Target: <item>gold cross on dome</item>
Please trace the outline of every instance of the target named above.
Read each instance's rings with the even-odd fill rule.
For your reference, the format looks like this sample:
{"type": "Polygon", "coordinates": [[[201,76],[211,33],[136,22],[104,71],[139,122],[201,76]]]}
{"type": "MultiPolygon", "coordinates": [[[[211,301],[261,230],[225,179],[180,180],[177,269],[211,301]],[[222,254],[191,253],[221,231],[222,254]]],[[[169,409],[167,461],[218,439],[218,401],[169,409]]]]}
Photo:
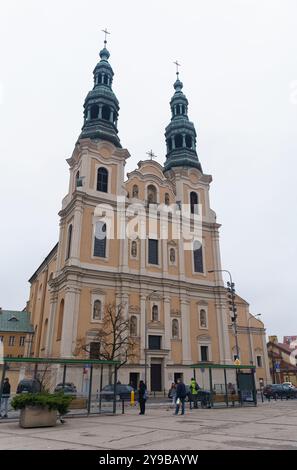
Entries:
{"type": "Polygon", "coordinates": [[[150,158],[151,161],[153,158],[156,158],[156,156],[151,149],[150,151],[146,153],[150,158]]]}

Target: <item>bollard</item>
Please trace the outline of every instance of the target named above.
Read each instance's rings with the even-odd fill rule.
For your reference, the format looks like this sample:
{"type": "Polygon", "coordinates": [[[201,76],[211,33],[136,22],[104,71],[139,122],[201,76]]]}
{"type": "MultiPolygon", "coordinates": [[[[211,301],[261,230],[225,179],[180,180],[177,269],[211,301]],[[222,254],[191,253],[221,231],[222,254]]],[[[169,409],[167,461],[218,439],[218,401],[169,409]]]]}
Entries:
{"type": "Polygon", "coordinates": [[[134,390],[131,391],[131,395],[130,402],[131,406],[134,406],[135,404],[135,394],[134,390]]]}
{"type": "Polygon", "coordinates": [[[122,413],[123,415],[125,411],[124,408],[124,398],[122,401],[122,413]]]}

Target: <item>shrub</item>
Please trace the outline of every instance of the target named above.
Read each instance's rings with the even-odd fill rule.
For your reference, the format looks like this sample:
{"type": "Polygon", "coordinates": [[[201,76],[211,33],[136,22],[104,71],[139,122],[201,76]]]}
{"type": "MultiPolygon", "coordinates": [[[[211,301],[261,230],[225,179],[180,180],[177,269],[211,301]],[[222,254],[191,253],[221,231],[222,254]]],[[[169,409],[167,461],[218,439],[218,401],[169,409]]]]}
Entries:
{"type": "Polygon", "coordinates": [[[52,394],[45,392],[39,393],[24,393],[15,395],[11,402],[11,406],[16,410],[25,408],[27,406],[40,406],[43,408],[47,408],[50,410],[56,409],[61,415],[67,414],[70,403],[74,397],[66,396],[62,393],[58,393],[52,394]]]}

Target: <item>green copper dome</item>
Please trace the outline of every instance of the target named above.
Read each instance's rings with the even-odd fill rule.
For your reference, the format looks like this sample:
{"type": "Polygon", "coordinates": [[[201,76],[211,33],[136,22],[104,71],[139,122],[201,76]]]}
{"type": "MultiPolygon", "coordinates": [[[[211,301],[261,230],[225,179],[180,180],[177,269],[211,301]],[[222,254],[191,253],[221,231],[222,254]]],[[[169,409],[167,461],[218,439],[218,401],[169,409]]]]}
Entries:
{"type": "Polygon", "coordinates": [[[194,125],[188,118],[188,101],[182,90],[183,84],[179,79],[179,75],[177,72],[177,79],[174,84],[175,93],[171,99],[170,104],[172,114],[171,121],[165,130],[165,135],[167,148],[166,161],[164,167],[164,172],[174,167],[181,166],[193,167],[199,169],[202,173],[202,168],[197,155],[196,148],[196,139],[197,137],[194,125]]]}
{"type": "Polygon", "coordinates": [[[105,46],[99,53],[100,59],[93,72],[94,78],[94,87],[88,94],[85,100],[84,107],[84,122],[81,133],[79,138],[87,138],[105,140],[111,142],[117,147],[121,147],[120,141],[118,135],[117,123],[119,110],[119,103],[112,89],[112,83],[114,74],[111,66],[108,61],[110,54],[106,47],[106,41],[105,46]]]}

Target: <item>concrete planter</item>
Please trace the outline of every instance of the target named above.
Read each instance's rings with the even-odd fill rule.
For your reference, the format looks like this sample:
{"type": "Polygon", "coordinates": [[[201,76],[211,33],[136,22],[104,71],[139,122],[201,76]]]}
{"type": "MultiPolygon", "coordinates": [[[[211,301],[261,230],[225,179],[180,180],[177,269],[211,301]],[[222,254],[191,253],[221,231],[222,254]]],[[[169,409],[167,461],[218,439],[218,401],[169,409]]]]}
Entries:
{"type": "Polygon", "coordinates": [[[36,406],[27,406],[21,410],[20,417],[20,422],[19,420],[20,427],[24,428],[45,427],[56,426],[57,422],[57,410],[50,410],[46,407],[36,406]]]}

